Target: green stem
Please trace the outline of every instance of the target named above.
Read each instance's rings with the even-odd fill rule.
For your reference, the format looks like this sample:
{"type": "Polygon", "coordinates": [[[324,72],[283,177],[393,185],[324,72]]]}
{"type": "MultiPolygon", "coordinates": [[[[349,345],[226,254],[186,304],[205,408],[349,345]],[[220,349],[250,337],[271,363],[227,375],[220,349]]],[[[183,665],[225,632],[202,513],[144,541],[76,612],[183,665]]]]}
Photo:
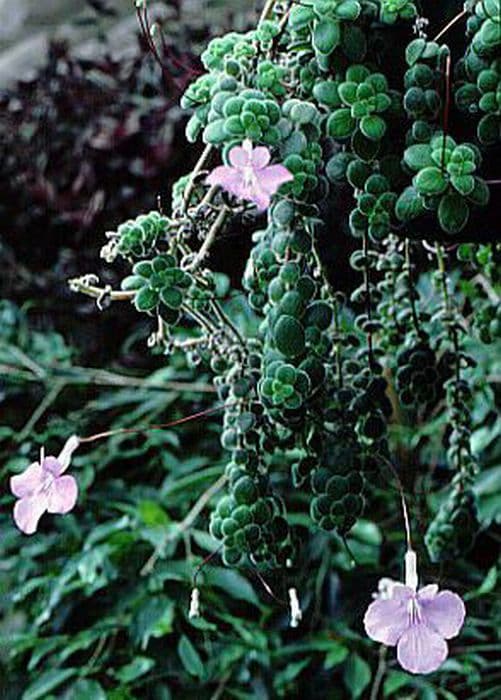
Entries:
{"type": "Polygon", "coordinates": [[[233,334],[237,339],[239,343],[242,347],[245,347],[245,342],[242,337],[237,328],[233,323],[228,316],[224,311],[221,306],[219,302],[215,300],[211,300],[211,305],[214,311],[223,325],[227,326],[231,330],[233,334]]]}
{"type": "Polygon", "coordinates": [[[203,169],[211,154],[213,149],[213,144],[207,144],[199,159],[191,172],[186,188],[183,194],[183,202],[185,211],[188,208],[189,202],[195,186],[196,179],[203,169]]]}
{"type": "MultiPolygon", "coordinates": [[[[364,232],[363,237],[363,252],[366,259],[366,262],[363,273],[366,297],[366,311],[368,320],[372,321],[372,305],[370,281],[369,258],[369,244],[367,232],[364,232]]],[[[372,332],[370,329],[367,333],[367,338],[369,361],[369,366],[372,368],[374,362],[373,345],[373,339],[372,332]]]]}
{"type": "Polygon", "coordinates": [[[407,274],[410,292],[410,303],[413,322],[416,332],[421,336],[421,331],[418,314],[416,308],[415,289],[413,277],[410,250],[410,241],[406,237],[404,246],[405,256],[405,269],[407,274]]]}
{"type": "Polygon", "coordinates": [[[203,263],[211,248],[215,240],[218,233],[224,224],[229,210],[224,206],[219,212],[217,216],[194,259],[186,268],[187,271],[194,272],[203,263]]]}

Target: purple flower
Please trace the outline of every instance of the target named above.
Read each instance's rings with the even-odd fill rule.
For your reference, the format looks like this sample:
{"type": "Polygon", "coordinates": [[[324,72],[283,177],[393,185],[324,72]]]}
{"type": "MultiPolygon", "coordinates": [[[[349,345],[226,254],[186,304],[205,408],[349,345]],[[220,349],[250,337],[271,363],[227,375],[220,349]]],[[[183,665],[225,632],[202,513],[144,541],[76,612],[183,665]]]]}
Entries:
{"type": "Polygon", "coordinates": [[[269,165],[271,157],[269,150],[265,147],[253,147],[250,140],[245,140],[242,145],[233,147],[229,153],[229,166],[224,165],[216,167],[207,177],[207,183],[211,185],[219,185],[228,192],[241,199],[253,202],[260,211],[266,210],[270,204],[271,198],[282,184],[293,180],[293,176],[285,166],[279,164],[275,165],[269,165]]]}
{"type": "Polygon", "coordinates": [[[79,444],[79,439],[75,436],[71,436],[57,458],[52,456],[44,457],[43,450],[39,462],[32,463],[22,474],[11,477],[10,484],[11,491],[18,499],[14,507],[14,519],[18,528],[25,534],[33,534],[37,529],[39,520],[44,512],[63,514],[72,510],[75,505],[78,494],[78,486],[74,477],[69,475],[61,476],[68,467],[73,453],[79,444]]]}
{"type": "Polygon", "coordinates": [[[394,582],[389,591],[389,597],[380,597],[369,605],[364,618],[365,632],[374,640],[389,646],[397,646],[397,657],[400,664],[404,669],[412,673],[430,673],[438,669],[448,656],[448,646],[446,641],[459,633],[465,619],[465,607],[461,598],[456,594],[447,590],[439,592],[438,586],[434,584],[426,586],[417,591],[415,587],[394,582]]]}

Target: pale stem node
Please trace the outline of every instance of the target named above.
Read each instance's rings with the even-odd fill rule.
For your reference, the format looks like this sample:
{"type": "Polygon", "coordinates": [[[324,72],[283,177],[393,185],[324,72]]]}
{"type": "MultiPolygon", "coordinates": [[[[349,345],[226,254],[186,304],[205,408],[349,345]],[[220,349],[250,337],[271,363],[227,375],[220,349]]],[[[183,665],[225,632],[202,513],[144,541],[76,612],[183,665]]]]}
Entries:
{"type": "Polygon", "coordinates": [[[296,588],[290,588],[288,592],[289,596],[290,606],[290,628],[296,628],[299,626],[299,622],[302,620],[302,613],[299,602],[296,588]]]}

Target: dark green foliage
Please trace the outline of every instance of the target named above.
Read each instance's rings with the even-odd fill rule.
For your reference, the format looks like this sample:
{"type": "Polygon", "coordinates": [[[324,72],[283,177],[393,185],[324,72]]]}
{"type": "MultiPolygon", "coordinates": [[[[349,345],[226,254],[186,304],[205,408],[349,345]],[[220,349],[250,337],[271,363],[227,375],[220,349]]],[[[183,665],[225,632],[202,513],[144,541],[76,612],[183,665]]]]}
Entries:
{"type": "Polygon", "coordinates": [[[167,231],[168,222],[167,218],[161,215],[157,211],[153,211],[148,214],[138,216],[135,220],[130,220],[120,225],[116,232],[107,232],[107,236],[110,240],[107,249],[107,260],[112,261],[117,254],[127,259],[141,258],[145,258],[151,255],[155,249],[155,245],[158,239],[165,236],[167,231]]]}
{"type": "Polygon", "coordinates": [[[175,257],[171,255],[159,255],[151,261],[142,261],[135,264],[132,271],[133,275],[124,279],[122,283],[122,289],[136,292],[134,299],[135,305],[138,311],[147,312],[158,310],[164,319],[169,323],[173,323],[177,320],[179,311],[182,305],[186,291],[191,286],[191,277],[177,266],[175,257]]]}

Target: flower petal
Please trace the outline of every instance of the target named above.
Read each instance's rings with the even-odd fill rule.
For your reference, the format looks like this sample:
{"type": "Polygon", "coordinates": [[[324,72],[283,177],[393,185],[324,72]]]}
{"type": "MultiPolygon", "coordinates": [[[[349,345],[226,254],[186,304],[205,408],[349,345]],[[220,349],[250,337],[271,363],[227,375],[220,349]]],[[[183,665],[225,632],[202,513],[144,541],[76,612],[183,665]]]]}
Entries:
{"type": "Polygon", "coordinates": [[[241,146],[236,146],[231,149],[228,155],[228,158],[231,166],[240,169],[248,167],[252,165],[252,152],[253,154],[252,146],[248,147],[248,146],[243,145],[241,146]]]}
{"type": "Polygon", "coordinates": [[[259,211],[265,211],[269,207],[271,202],[271,198],[269,194],[259,186],[257,186],[251,190],[248,190],[245,195],[245,198],[253,202],[256,206],[259,211]]]}
{"type": "Polygon", "coordinates": [[[421,623],[410,626],[401,637],[397,646],[397,657],[400,664],[406,671],[416,674],[421,673],[425,674],[433,672],[440,667],[447,657],[448,653],[448,646],[444,639],[425,624],[421,623]]]}
{"type": "Polygon", "coordinates": [[[23,533],[30,535],[37,531],[38,523],[41,516],[47,509],[47,498],[44,493],[30,497],[23,498],[17,501],[14,507],[14,519],[17,526],[23,533]]]}
{"type": "Polygon", "coordinates": [[[275,165],[269,166],[257,172],[260,187],[271,195],[275,193],[282,184],[293,180],[293,176],[285,166],[279,164],[275,165]]]}
{"type": "Polygon", "coordinates": [[[401,599],[378,599],[370,604],[364,616],[364,626],[367,634],[371,639],[389,646],[394,646],[409,626],[410,622],[410,618],[408,612],[408,601],[401,599]]]}
{"type": "Polygon", "coordinates": [[[244,181],[242,173],[235,168],[223,165],[215,168],[206,178],[206,182],[211,185],[219,185],[232,194],[236,196],[241,196],[241,193],[244,186],[244,181]]]}
{"type": "Polygon", "coordinates": [[[78,447],[80,443],[78,436],[72,435],[66,442],[61,451],[57,459],[61,466],[61,471],[57,475],[62,473],[68,468],[73,454],[78,447]]]}
{"type": "Polygon", "coordinates": [[[257,170],[265,168],[269,163],[271,159],[271,155],[269,149],[265,147],[258,147],[253,150],[251,158],[251,163],[253,168],[257,170]]]}
{"type": "Polygon", "coordinates": [[[43,460],[42,465],[42,469],[49,472],[54,476],[58,476],[63,472],[63,468],[60,462],[56,457],[52,456],[48,456],[43,460]]]}
{"type": "Polygon", "coordinates": [[[463,625],[466,613],[465,606],[460,596],[450,591],[445,590],[441,592],[433,598],[425,598],[421,599],[421,594],[418,595],[423,618],[427,625],[446,639],[450,639],[459,633],[463,625]]]}
{"type": "Polygon", "coordinates": [[[414,590],[410,587],[403,584],[397,581],[392,587],[391,592],[391,597],[394,599],[403,600],[407,601],[414,596],[414,590]]]}
{"type": "Polygon", "coordinates": [[[430,599],[435,597],[439,590],[438,584],[429,584],[421,588],[418,592],[418,597],[421,602],[426,599],[430,599]]]}
{"type": "Polygon", "coordinates": [[[22,473],[11,477],[10,482],[10,487],[11,491],[16,497],[21,498],[29,497],[34,495],[42,488],[43,482],[43,470],[41,466],[37,461],[28,466],[26,470],[22,473]]]}
{"type": "Polygon", "coordinates": [[[64,514],[72,510],[75,506],[78,495],[78,484],[73,476],[66,475],[56,478],[49,489],[47,510],[50,513],[64,514]]]}

